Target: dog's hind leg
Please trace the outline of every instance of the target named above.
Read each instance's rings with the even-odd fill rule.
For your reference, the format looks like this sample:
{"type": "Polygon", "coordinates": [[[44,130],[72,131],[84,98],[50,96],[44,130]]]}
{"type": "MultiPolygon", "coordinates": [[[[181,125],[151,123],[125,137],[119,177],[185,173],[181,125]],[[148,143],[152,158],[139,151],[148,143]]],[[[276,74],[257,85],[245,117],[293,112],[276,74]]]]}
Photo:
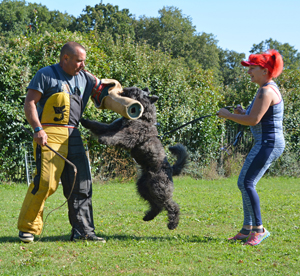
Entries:
{"type": "Polygon", "coordinates": [[[158,205],[154,202],[149,189],[146,184],[148,179],[147,175],[142,175],[137,182],[137,190],[140,196],[146,201],[150,204],[150,209],[146,212],[144,217],[143,219],[144,221],[148,221],[152,220],[163,210],[163,206],[160,206],[158,205]]]}
{"type": "Polygon", "coordinates": [[[158,205],[150,200],[149,202],[150,204],[150,208],[146,213],[143,219],[145,221],[149,221],[154,219],[163,209],[163,207],[158,205]]]}
{"type": "Polygon", "coordinates": [[[156,201],[159,200],[158,205],[160,205],[167,211],[168,215],[168,228],[171,230],[175,229],[178,225],[179,221],[179,217],[180,209],[179,205],[172,199],[174,187],[174,185],[170,178],[168,171],[168,170],[164,171],[161,171],[157,176],[155,183],[155,185],[153,185],[153,192],[155,196],[156,201]]]}
{"type": "Polygon", "coordinates": [[[170,198],[170,199],[165,202],[164,205],[164,206],[168,213],[168,220],[169,218],[168,228],[171,230],[175,229],[178,225],[179,223],[179,219],[180,209],[179,205],[170,198]]]}

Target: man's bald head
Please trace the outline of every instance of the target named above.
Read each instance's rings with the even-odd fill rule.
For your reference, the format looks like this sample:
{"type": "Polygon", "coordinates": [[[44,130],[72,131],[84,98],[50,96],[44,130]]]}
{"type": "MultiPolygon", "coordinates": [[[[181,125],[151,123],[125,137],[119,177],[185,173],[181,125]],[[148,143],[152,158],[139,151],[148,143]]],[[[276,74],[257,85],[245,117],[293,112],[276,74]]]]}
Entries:
{"type": "Polygon", "coordinates": [[[72,76],[74,76],[78,75],[81,70],[85,68],[86,53],[85,49],[83,46],[76,42],[68,42],[62,47],[60,57],[60,63],[59,63],[62,69],[67,73],[72,76]]]}
{"type": "Polygon", "coordinates": [[[76,42],[70,41],[72,42],[67,42],[62,48],[60,54],[60,60],[61,62],[64,56],[65,55],[72,56],[76,55],[76,50],[77,48],[81,49],[85,51],[85,48],[80,44],[76,42]]]}

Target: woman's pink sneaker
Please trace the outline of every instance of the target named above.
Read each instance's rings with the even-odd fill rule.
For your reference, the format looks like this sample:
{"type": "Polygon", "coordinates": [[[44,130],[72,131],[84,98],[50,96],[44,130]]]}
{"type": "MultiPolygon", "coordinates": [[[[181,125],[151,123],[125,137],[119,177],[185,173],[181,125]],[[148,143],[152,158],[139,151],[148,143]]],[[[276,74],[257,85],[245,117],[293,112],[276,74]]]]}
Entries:
{"type": "Polygon", "coordinates": [[[258,233],[254,231],[251,232],[249,237],[247,241],[244,245],[248,245],[255,246],[259,244],[265,239],[270,236],[270,232],[266,229],[264,227],[264,232],[262,233],[258,233]]]}
{"type": "Polygon", "coordinates": [[[249,236],[251,234],[247,235],[243,234],[239,232],[238,234],[233,237],[227,239],[230,240],[246,240],[249,236]]]}

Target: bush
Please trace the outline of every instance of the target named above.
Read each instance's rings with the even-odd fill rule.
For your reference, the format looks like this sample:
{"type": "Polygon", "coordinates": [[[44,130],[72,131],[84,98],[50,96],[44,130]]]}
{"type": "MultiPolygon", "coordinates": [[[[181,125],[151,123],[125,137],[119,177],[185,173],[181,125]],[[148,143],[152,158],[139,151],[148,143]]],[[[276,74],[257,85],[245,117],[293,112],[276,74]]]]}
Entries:
{"type": "MultiPolygon", "coordinates": [[[[186,66],[182,59],[174,59],[168,54],[152,50],[147,44],[135,44],[130,37],[116,39],[115,43],[109,33],[103,33],[100,37],[92,32],[86,35],[80,33],[62,32],[40,34],[32,33],[28,36],[21,36],[10,39],[8,44],[1,45],[0,57],[3,62],[0,66],[1,71],[0,80],[0,99],[1,109],[0,126],[1,134],[0,139],[1,149],[0,163],[3,169],[0,177],[5,180],[7,176],[13,177],[23,165],[24,151],[15,146],[32,139],[20,127],[24,120],[23,103],[27,85],[33,76],[40,68],[58,62],[61,47],[68,41],[75,41],[83,45],[87,50],[86,69],[100,78],[113,78],[119,80],[123,87],[130,86],[149,87],[153,94],[160,96],[157,105],[157,116],[161,135],[179,126],[200,116],[215,113],[218,109],[222,99],[220,87],[214,81],[213,72],[199,68],[193,72],[186,66]],[[17,114],[22,123],[16,122],[17,114]]],[[[212,158],[217,158],[220,145],[220,132],[222,121],[214,116],[181,129],[165,137],[163,143],[166,147],[180,141],[184,143],[190,152],[193,160],[202,163],[208,163],[212,158]]],[[[83,137],[89,148],[92,159],[92,167],[95,174],[104,173],[105,177],[115,176],[121,174],[123,169],[117,166],[113,167],[109,166],[105,172],[99,167],[110,163],[109,158],[115,161],[115,154],[108,150],[106,146],[98,144],[92,136],[85,130],[81,128],[83,137]]],[[[83,116],[108,123],[120,116],[112,111],[101,111],[96,109],[90,101],[83,116]]],[[[132,163],[127,155],[121,154],[120,158],[127,159],[124,166],[132,163]]]]}
{"type": "MultiPolygon", "coordinates": [[[[226,134],[226,130],[237,127],[235,123],[221,120],[215,115],[217,110],[224,106],[240,104],[245,108],[249,105],[257,89],[245,71],[229,86],[222,89],[211,70],[203,70],[200,65],[190,69],[181,58],[174,59],[169,54],[153,49],[148,44],[136,44],[131,37],[118,37],[113,39],[109,33],[105,32],[101,34],[91,32],[87,34],[66,32],[45,33],[45,34],[30,33],[29,36],[19,36],[5,40],[1,40],[0,47],[0,121],[0,164],[2,169],[0,173],[0,180],[21,180],[25,177],[22,172],[24,155],[23,142],[32,140],[30,136],[21,129],[21,125],[29,126],[24,119],[23,105],[26,92],[26,88],[34,74],[42,67],[58,62],[61,47],[68,41],[75,41],[83,45],[87,51],[86,69],[100,78],[111,78],[119,80],[123,87],[136,86],[140,88],[149,87],[151,92],[159,97],[157,105],[158,132],[163,137],[162,142],[166,148],[170,145],[180,142],[186,146],[190,154],[191,160],[190,174],[199,177],[207,176],[206,167],[212,169],[214,165],[217,175],[232,175],[232,169],[226,169],[220,148],[232,139],[226,134]],[[197,121],[169,134],[165,134],[203,115],[213,116],[197,121]]],[[[286,150],[275,166],[282,166],[276,171],[283,174],[287,173],[291,175],[298,174],[292,165],[299,165],[300,132],[299,134],[300,76],[299,71],[291,70],[285,70],[277,81],[282,92],[285,103],[284,127],[286,142],[286,150]]],[[[80,127],[84,141],[88,145],[91,159],[94,176],[105,179],[118,176],[124,177],[130,177],[137,172],[131,159],[124,151],[118,152],[98,143],[86,130],[80,127]],[[118,164],[110,165],[118,158],[118,164]]],[[[83,116],[96,120],[109,123],[121,116],[116,113],[108,110],[102,111],[96,109],[90,100],[83,116]]],[[[247,138],[241,146],[243,155],[251,144],[251,139],[247,138]]],[[[171,157],[167,150],[167,156],[171,157]]]]}

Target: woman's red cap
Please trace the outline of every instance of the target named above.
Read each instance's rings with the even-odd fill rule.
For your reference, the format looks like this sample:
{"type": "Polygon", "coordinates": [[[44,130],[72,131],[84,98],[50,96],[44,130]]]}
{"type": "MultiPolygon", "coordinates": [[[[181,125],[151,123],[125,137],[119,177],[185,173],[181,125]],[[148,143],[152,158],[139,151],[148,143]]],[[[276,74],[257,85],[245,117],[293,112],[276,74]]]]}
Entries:
{"type": "Polygon", "coordinates": [[[249,56],[248,61],[242,61],[241,63],[242,65],[247,67],[252,65],[255,66],[260,66],[263,68],[267,68],[271,77],[275,77],[279,76],[282,71],[283,67],[283,61],[281,56],[277,51],[272,49],[273,50],[268,50],[267,52],[260,54],[252,54],[249,56]]]}
{"type": "Polygon", "coordinates": [[[247,67],[253,65],[253,66],[258,65],[260,65],[250,61],[242,61],[241,63],[242,65],[247,67]]]}

